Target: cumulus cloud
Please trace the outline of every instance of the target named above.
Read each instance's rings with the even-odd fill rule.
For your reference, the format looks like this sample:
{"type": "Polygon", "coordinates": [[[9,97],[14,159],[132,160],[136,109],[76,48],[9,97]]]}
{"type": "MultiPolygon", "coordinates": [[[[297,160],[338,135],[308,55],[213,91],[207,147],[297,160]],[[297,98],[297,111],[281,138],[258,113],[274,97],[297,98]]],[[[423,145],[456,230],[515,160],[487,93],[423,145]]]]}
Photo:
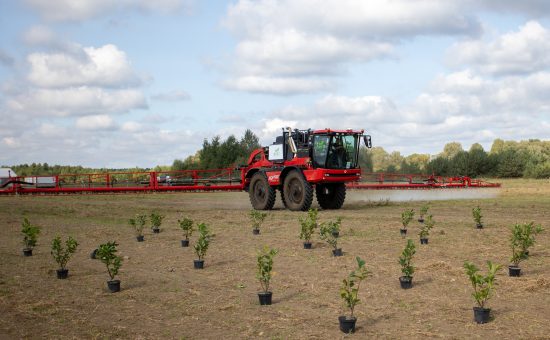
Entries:
{"type": "Polygon", "coordinates": [[[148,0],[119,0],[115,1],[109,0],[51,0],[47,1],[39,0],[25,0],[27,5],[38,12],[45,19],[51,21],[82,21],[117,11],[130,11],[134,10],[144,12],[159,12],[170,13],[176,11],[190,11],[194,5],[194,1],[190,0],[157,0],[153,2],[148,0]]]}
{"type": "Polygon", "coordinates": [[[138,86],[141,82],[140,78],[135,74],[125,53],[112,44],[108,44],[98,48],[90,47],[85,47],[80,50],[78,54],[64,52],[32,53],[27,58],[30,68],[28,79],[33,85],[41,87],[97,86],[109,87],[138,86]]]}
{"type": "Polygon", "coordinates": [[[229,7],[224,24],[239,40],[236,48],[233,72],[223,84],[227,88],[242,91],[279,94],[283,95],[324,91],[334,87],[334,77],[342,74],[350,62],[367,62],[382,58],[395,57],[394,46],[404,39],[425,35],[478,35],[481,29],[478,20],[472,16],[463,14],[457,10],[460,6],[452,2],[429,0],[408,1],[404,0],[356,1],[317,0],[295,1],[288,0],[276,2],[268,0],[254,1],[242,0],[229,7]]]}
{"type": "Polygon", "coordinates": [[[76,127],[80,129],[87,130],[102,130],[111,129],[115,128],[115,124],[112,118],[108,115],[92,115],[78,118],[76,122],[76,127]]]}
{"type": "Polygon", "coordinates": [[[448,57],[450,64],[455,66],[466,65],[470,65],[480,72],[495,75],[527,74],[546,69],[550,66],[550,32],[537,21],[530,21],[520,27],[518,31],[504,34],[492,41],[475,40],[460,42],[451,47],[448,53],[448,57]]]}

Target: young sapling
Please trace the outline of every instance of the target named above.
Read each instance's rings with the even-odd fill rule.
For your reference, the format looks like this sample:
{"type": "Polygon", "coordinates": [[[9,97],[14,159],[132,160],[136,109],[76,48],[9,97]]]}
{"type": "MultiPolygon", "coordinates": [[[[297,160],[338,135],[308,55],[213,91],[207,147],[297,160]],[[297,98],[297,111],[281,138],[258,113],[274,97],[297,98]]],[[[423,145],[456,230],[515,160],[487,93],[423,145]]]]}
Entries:
{"type": "Polygon", "coordinates": [[[330,221],[322,223],[320,227],[320,238],[326,241],[329,245],[333,247],[332,251],[334,256],[342,256],[342,249],[337,246],[339,232],[340,232],[342,218],[338,217],[335,221],[330,221]]]}
{"type": "Polygon", "coordinates": [[[60,279],[66,279],[68,275],[68,269],[66,269],[66,265],[70,258],[72,254],[76,251],[78,244],[76,240],[70,236],[65,242],[65,248],[62,244],[61,238],[62,237],[58,236],[53,239],[51,248],[52,246],[51,254],[59,265],[59,269],[57,269],[57,277],[60,279]]]}
{"type": "Polygon", "coordinates": [[[495,279],[496,273],[500,270],[501,266],[493,263],[491,261],[487,261],[488,268],[488,272],[485,276],[479,273],[479,269],[472,263],[466,261],[464,263],[464,267],[472,285],[474,291],[472,295],[477,304],[474,308],[474,318],[477,323],[484,323],[488,322],[490,314],[490,309],[484,307],[492,294],[495,284],[495,279]]]}
{"type": "Polygon", "coordinates": [[[412,287],[412,275],[415,269],[412,263],[412,258],[416,251],[414,243],[411,239],[408,239],[405,247],[399,259],[399,263],[401,266],[401,270],[403,275],[399,278],[402,289],[407,289],[412,287]]]}
{"type": "Polygon", "coordinates": [[[483,228],[482,219],[481,209],[479,206],[472,208],[472,215],[478,229],[482,229],[483,228]]]}
{"type": "Polygon", "coordinates": [[[150,216],[151,222],[151,227],[154,233],[159,233],[160,231],[160,227],[164,218],[164,216],[156,212],[152,212],[150,216]]]}
{"type": "Polygon", "coordinates": [[[401,219],[403,227],[404,228],[400,229],[400,234],[403,236],[405,236],[407,232],[407,227],[414,217],[415,211],[414,213],[414,209],[408,209],[410,210],[405,210],[401,215],[401,219]]]}
{"type": "Polygon", "coordinates": [[[257,236],[260,232],[260,227],[264,221],[267,216],[267,213],[253,209],[252,209],[249,214],[251,221],[253,229],[253,234],[257,236]]]}
{"type": "Polygon", "coordinates": [[[24,218],[22,225],[22,229],[21,231],[24,237],[23,239],[24,247],[23,252],[25,256],[32,256],[32,250],[36,245],[38,236],[40,233],[40,227],[31,224],[27,218],[24,218]]]}
{"type": "Polygon", "coordinates": [[[258,293],[260,305],[271,305],[272,299],[272,293],[269,289],[272,276],[273,264],[273,257],[279,252],[275,249],[271,249],[266,246],[259,253],[257,259],[257,271],[256,276],[260,283],[263,292],[258,293]]]}
{"type": "Polygon", "coordinates": [[[357,267],[349,274],[347,278],[342,280],[342,285],[340,289],[340,295],[346,306],[349,311],[349,315],[340,316],[339,319],[341,331],[345,333],[351,333],[355,331],[356,318],[354,315],[355,306],[361,301],[358,297],[361,282],[369,276],[369,272],[365,266],[365,261],[358,257],[356,257],[357,267]]]}
{"type": "Polygon", "coordinates": [[[300,235],[300,239],[304,240],[304,249],[311,249],[311,238],[314,232],[315,228],[317,228],[317,220],[318,210],[315,208],[310,208],[307,213],[307,216],[304,218],[300,217],[299,219],[301,226],[300,235]]]}
{"type": "Polygon", "coordinates": [[[137,241],[141,243],[144,239],[143,231],[146,223],[147,217],[145,214],[136,214],[135,218],[132,218],[128,220],[129,224],[134,228],[136,235],[137,241]]]}
{"type": "Polygon", "coordinates": [[[182,247],[188,247],[189,245],[189,238],[192,234],[194,230],[193,225],[194,221],[186,217],[185,216],[182,220],[178,220],[179,226],[182,231],[183,231],[183,236],[186,238],[183,240],[181,240],[182,247]]]}
{"type": "Polygon", "coordinates": [[[110,279],[107,283],[110,291],[113,292],[118,292],[120,289],[120,280],[115,280],[116,275],[117,275],[122,264],[122,259],[120,256],[116,255],[117,251],[116,247],[119,245],[114,241],[99,245],[96,256],[106,266],[110,279]]]}

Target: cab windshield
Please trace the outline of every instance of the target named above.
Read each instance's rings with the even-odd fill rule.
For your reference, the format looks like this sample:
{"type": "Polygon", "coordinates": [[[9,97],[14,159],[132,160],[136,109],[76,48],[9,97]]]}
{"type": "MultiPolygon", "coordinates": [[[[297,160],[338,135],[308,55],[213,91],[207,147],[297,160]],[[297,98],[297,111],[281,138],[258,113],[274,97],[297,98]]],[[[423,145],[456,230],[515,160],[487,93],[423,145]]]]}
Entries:
{"type": "Polygon", "coordinates": [[[330,135],[313,135],[313,164],[315,168],[342,169],[349,169],[356,168],[357,162],[357,145],[358,139],[357,135],[334,134],[330,135]]]}

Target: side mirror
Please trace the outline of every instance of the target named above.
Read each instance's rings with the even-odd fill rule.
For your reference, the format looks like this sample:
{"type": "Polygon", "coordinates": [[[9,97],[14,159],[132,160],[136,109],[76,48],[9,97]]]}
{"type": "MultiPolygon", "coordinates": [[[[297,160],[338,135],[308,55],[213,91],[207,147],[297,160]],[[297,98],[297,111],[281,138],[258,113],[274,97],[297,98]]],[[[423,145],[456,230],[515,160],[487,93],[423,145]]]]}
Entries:
{"type": "Polygon", "coordinates": [[[371,136],[369,135],[364,135],[363,138],[365,144],[367,148],[371,148],[372,146],[371,140],[371,136]]]}

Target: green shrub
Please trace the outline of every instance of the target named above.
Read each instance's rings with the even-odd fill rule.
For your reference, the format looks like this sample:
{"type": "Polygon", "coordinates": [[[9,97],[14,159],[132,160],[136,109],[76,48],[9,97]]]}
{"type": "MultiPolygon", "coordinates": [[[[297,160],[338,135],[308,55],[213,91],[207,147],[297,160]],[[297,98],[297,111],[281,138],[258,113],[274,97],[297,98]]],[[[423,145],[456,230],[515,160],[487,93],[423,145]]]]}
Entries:
{"type": "Polygon", "coordinates": [[[337,249],[337,243],[338,237],[335,235],[339,235],[341,224],[341,217],[337,217],[336,221],[330,221],[322,223],[320,227],[320,238],[325,241],[331,246],[335,249],[337,249]]]}
{"type": "Polygon", "coordinates": [[[252,209],[249,214],[253,227],[253,229],[259,229],[261,225],[264,221],[267,216],[267,213],[253,209],[252,209]]]}
{"type": "Polygon", "coordinates": [[[472,294],[473,297],[480,308],[485,308],[484,306],[490,298],[495,284],[495,276],[498,271],[501,267],[501,265],[497,265],[492,263],[491,261],[487,261],[488,269],[488,273],[484,276],[479,273],[479,269],[473,264],[467,261],[463,263],[466,270],[466,274],[469,278],[473,287],[474,291],[472,294]]]}
{"type": "Polygon", "coordinates": [[[27,250],[28,249],[33,249],[36,245],[38,236],[40,233],[40,227],[31,224],[27,218],[24,218],[24,220],[22,224],[22,229],[21,231],[24,236],[23,242],[27,250]]]}
{"type": "Polygon", "coordinates": [[[150,214],[151,224],[152,229],[156,229],[160,228],[161,225],[164,218],[164,216],[156,212],[154,212],[150,214]]]}
{"type": "Polygon", "coordinates": [[[300,217],[299,220],[301,225],[300,238],[307,242],[311,242],[311,237],[313,234],[316,227],[317,229],[317,220],[318,210],[315,208],[310,208],[307,213],[307,216],[304,218],[300,217]]]}
{"type": "Polygon", "coordinates": [[[369,275],[369,271],[365,268],[365,261],[360,258],[361,257],[356,257],[357,264],[357,268],[350,273],[346,279],[343,279],[341,288],[340,289],[340,297],[343,299],[346,306],[350,312],[350,317],[353,317],[355,307],[360,301],[358,294],[361,282],[369,275]]]}
{"type": "Polygon", "coordinates": [[[209,228],[208,227],[205,223],[199,223],[198,226],[199,237],[197,241],[194,246],[195,252],[197,255],[199,260],[203,260],[209,247],[210,241],[213,236],[210,232],[209,228]]]}
{"type": "Polygon", "coordinates": [[[143,236],[143,230],[145,226],[147,218],[148,217],[144,214],[136,214],[135,218],[132,218],[128,220],[129,224],[135,229],[137,237],[138,236],[143,236]]]}
{"type": "Polygon", "coordinates": [[[482,223],[482,218],[481,209],[479,206],[472,208],[472,212],[473,218],[477,225],[481,225],[482,223]]]}
{"type": "Polygon", "coordinates": [[[414,268],[412,264],[412,258],[416,251],[415,248],[414,242],[410,239],[408,239],[407,244],[402,253],[399,259],[399,263],[401,266],[401,270],[403,274],[404,277],[411,277],[414,272],[414,268]]]}
{"type": "Polygon", "coordinates": [[[521,250],[525,254],[527,254],[529,248],[535,244],[535,236],[544,230],[540,225],[534,225],[534,222],[528,222],[530,223],[516,224],[514,225],[513,230],[518,230],[518,236],[517,245],[521,250]]]}
{"type": "Polygon", "coordinates": [[[178,220],[179,226],[182,230],[184,234],[185,239],[188,240],[190,236],[191,236],[194,230],[193,225],[194,221],[186,217],[185,216],[182,220],[178,220]]]}
{"type": "Polygon", "coordinates": [[[271,249],[266,246],[263,250],[259,252],[257,259],[257,272],[256,276],[260,283],[262,289],[266,294],[269,290],[270,281],[272,277],[273,261],[274,256],[277,254],[278,250],[274,249],[271,249]]]}
{"type": "Polygon", "coordinates": [[[409,209],[411,210],[406,210],[401,214],[402,222],[404,229],[406,229],[408,225],[412,220],[414,217],[414,213],[415,215],[414,209],[409,209]]]}
{"type": "Polygon", "coordinates": [[[78,244],[76,240],[69,236],[65,243],[65,248],[62,244],[61,238],[62,237],[58,236],[52,240],[52,248],[51,253],[55,260],[57,262],[61,269],[65,269],[66,265],[72,254],[76,251],[78,244]]]}
{"type": "Polygon", "coordinates": [[[419,234],[420,238],[428,238],[430,231],[433,227],[435,225],[435,221],[433,219],[433,215],[429,214],[426,218],[424,223],[421,228],[419,234]]]}
{"type": "Polygon", "coordinates": [[[426,214],[427,214],[429,209],[429,205],[427,204],[423,205],[422,205],[419,211],[420,219],[423,219],[426,214]]]}
{"type": "Polygon", "coordinates": [[[120,268],[122,264],[122,258],[116,255],[117,249],[115,248],[119,245],[114,241],[99,245],[96,256],[101,262],[105,264],[109,275],[112,281],[115,277],[117,275],[120,268]]]}

